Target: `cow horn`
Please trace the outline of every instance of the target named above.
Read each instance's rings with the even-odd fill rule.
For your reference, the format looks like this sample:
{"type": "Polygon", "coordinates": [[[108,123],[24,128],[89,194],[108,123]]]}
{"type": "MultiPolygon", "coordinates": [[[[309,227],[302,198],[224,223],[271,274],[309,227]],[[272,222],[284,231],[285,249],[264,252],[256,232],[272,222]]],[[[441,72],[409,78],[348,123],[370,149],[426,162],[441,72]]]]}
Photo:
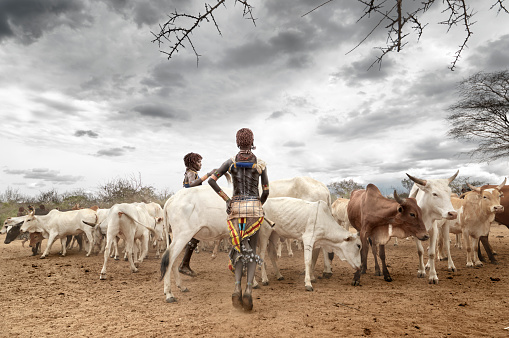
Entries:
{"type": "Polygon", "coordinates": [[[481,192],[481,191],[480,187],[476,187],[471,185],[472,184],[467,183],[467,186],[473,191],[481,192]]]}
{"type": "Polygon", "coordinates": [[[403,204],[403,199],[400,198],[397,193],[395,189],[394,191],[394,198],[399,204],[403,204]]]}
{"type": "Polygon", "coordinates": [[[426,180],[419,179],[412,176],[407,173],[406,174],[410,179],[416,183],[421,185],[424,186],[428,183],[427,182],[426,180]]]}
{"type": "Polygon", "coordinates": [[[498,190],[502,190],[500,189],[505,185],[507,178],[504,178],[504,181],[498,186],[497,187],[498,190]]]}
{"type": "Polygon", "coordinates": [[[457,172],[452,176],[448,179],[449,183],[450,183],[456,178],[459,173],[459,170],[457,170],[457,172]]]}

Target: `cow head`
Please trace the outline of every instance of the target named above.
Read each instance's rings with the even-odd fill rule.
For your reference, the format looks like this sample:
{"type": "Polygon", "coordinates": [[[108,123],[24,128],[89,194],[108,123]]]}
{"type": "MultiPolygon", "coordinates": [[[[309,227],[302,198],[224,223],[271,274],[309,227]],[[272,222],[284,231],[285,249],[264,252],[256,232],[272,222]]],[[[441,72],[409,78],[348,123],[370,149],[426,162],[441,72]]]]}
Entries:
{"type": "Polygon", "coordinates": [[[32,211],[28,214],[30,215],[25,216],[25,219],[23,223],[22,222],[21,231],[25,232],[30,230],[29,229],[33,227],[35,222],[36,222],[37,218],[34,211],[32,211]]]}
{"type": "Polygon", "coordinates": [[[403,199],[399,197],[396,191],[394,191],[394,197],[397,203],[396,214],[394,218],[394,222],[391,222],[392,228],[390,231],[389,237],[395,236],[402,238],[413,236],[421,240],[425,240],[429,239],[426,228],[422,219],[422,210],[417,204],[416,198],[405,198],[403,199]]]}
{"type": "Polygon", "coordinates": [[[4,241],[4,244],[8,244],[15,240],[21,233],[21,230],[20,230],[23,223],[24,222],[21,222],[14,225],[10,226],[10,229],[8,229],[6,237],[4,241]]]}
{"type": "Polygon", "coordinates": [[[30,233],[30,240],[29,245],[30,247],[34,247],[36,244],[42,242],[43,238],[43,234],[40,232],[32,232],[34,233],[30,233]]]}
{"type": "Polygon", "coordinates": [[[481,210],[492,214],[499,213],[504,211],[504,207],[500,203],[500,199],[503,195],[501,191],[506,182],[506,177],[503,182],[498,186],[494,188],[481,189],[480,187],[476,187],[471,185],[467,183],[472,192],[466,195],[467,200],[477,199],[481,206],[481,210]]]}
{"type": "Polygon", "coordinates": [[[361,256],[360,252],[361,248],[361,242],[360,237],[356,234],[352,234],[344,239],[339,245],[334,247],[333,251],[338,255],[340,259],[344,261],[346,260],[354,269],[359,270],[361,266],[361,256]]]}
{"type": "Polygon", "coordinates": [[[430,224],[427,226],[431,226],[433,220],[445,219],[452,220],[457,218],[457,213],[454,209],[451,203],[450,198],[452,192],[449,184],[457,177],[459,170],[448,179],[435,179],[423,180],[412,176],[408,174],[407,175],[411,180],[415,182],[415,185],[418,189],[413,197],[416,197],[423,213],[425,213],[425,218],[431,220],[430,224]]]}

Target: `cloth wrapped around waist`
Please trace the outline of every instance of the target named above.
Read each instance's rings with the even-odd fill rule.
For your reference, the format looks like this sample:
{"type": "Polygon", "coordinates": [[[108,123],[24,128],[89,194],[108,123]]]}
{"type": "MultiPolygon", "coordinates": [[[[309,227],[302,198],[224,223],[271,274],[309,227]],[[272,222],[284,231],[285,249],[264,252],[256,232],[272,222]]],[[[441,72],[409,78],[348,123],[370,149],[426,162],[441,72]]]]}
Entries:
{"type": "Polygon", "coordinates": [[[228,220],[235,219],[233,218],[255,217],[259,218],[264,216],[264,213],[261,202],[259,198],[255,196],[233,196],[230,206],[231,211],[228,215],[228,220]]]}

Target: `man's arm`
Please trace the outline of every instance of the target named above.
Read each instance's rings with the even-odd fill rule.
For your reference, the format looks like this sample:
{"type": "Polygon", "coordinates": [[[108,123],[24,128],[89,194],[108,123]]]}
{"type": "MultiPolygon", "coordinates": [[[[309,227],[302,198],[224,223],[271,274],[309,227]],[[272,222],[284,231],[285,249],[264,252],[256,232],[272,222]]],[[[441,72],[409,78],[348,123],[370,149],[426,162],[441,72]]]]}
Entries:
{"type": "Polygon", "coordinates": [[[262,194],[260,198],[262,205],[264,204],[269,195],[269,181],[267,172],[267,168],[266,168],[262,171],[261,178],[262,190],[262,194]]]}

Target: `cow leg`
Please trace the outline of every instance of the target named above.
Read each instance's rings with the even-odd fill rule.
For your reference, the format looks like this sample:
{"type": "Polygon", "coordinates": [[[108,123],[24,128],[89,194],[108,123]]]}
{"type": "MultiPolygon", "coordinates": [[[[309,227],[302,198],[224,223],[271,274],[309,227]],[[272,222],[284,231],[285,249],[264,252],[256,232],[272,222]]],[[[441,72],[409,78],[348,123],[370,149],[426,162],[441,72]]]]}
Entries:
{"type": "Polygon", "coordinates": [[[110,251],[114,241],[115,241],[115,238],[111,238],[111,236],[107,236],[106,238],[106,242],[104,250],[104,260],[102,269],[100,273],[100,280],[104,280],[106,279],[107,267],[108,258],[110,257],[110,251]]]}
{"type": "Polygon", "coordinates": [[[212,256],[211,256],[213,259],[217,257],[217,254],[219,249],[220,241],[222,240],[215,240],[214,242],[214,246],[212,254],[212,256]]]}
{"type": "Polygon", "coordinates": [[[289,257],[293,257],[293,253],[291,244],[292,242],[292,240],[291,239],[287,239],[286,242],[288,254],[289,257]]]}
{"type": "Polygon", "coordinates": [[[448,271],[452,272],[456,272],[457,270],[452,259],[452,257],[450,251],[450,245],[451,241],[449,239],[449,231],[450,229],[447,221],[442,226],[442,232],[443,244],[445,248],[445,252],[447,256],[448,264],[448,271]]]}
{"type": "Polygon", "coordinates": [[[473,256],[472,249],[472,239],[468,233],[464,232],[463,231],[463,236],[465,240],[465,242],[467,254],[466,266],[468,267],[472,267],[474,266],[472,256],[473,256]]]}
{"type": "Polygon", "coordinates": [[[417,274],[419,278],[422,278],[426,276],[426,274],[424,262],[423,258],[424,254],[424,249],[420,240],[419,240],[415,237],[414,239],[416,243],[419,261],[418,273],[417,274]]]}
{"type": "MultiPolygon", "coordinates": [[[[61,243],[62,250],[61,252],[61,256],[64,257],[66,256],[68,240],[66,237],[60,239],[61,243]]],[[[68,235],[67,237],[69,237],[68,235]]],[[[72,239],[72,236],[71,237],[72,239]]]]}
{"type": "Polygon", "coordinates": [[[459,233],[454,237],[456,237],[456,241],[455,246],[456,247],[460,249],[464,248],[463,247],[462,242],[462,235],[463,234],[459,233]]]}
{"type": "Polygon", "coordinates": [[[472,238],[472,243],[473,251],[472,249],[473,255],[473,260],[476,267],[482,267],[483,265],[483,263],[479,260],[478,253],[478,252],[480,240],[479,238],[470,237],[472,238]]]}
{"type": "MultiPolygon", "coordinates": [[[[94,247],[94,239],[92,231],[94,229],[90,227],[89,228],[85,228],[85,234],[86,238],[88,241],[88,248],[87,252],[86,257],[89,257],[91,255],[93,247],[94,247]]],[[[78,236],[77,242],[79,246],[79,251],[81,251],[83,242],[83,238],[81,235],[79,238],[78,236]]]]}
{"type": "Polygon", "coordinates": [[[267,248],[269,257],[276,274],[276,279],[279,280],[283,280],[284,278],[281,274],[277,264],[277,260],[276,249],[274,243],[274,242],[269,241],[267,248]]]}
{"type": "Polygon", "coordinates": [[[117,237],[116,236],[113,240],[114,253],[113,254],[114,260],[119,260],[119,251],[118,246],[119,238],[117,237]]]}
{"type": "MultiPolygon", "coordinates": [[[[489,258],[492,264],[498,264],[498,262],[494,255],[494,253],[490,244],[489,245],[489,241],[488,236],[481,236],[480,238],[480,242],[482,243],[489,258]]],[[[480,244],[479,246],[479,253],[480,251],[480,244]]]]}
{"type": "Polygon", "coordinates": [[[312,251],[310,273],[311,282],[316,282],[316,278],[314,274],[315,269],[317,260],[321,250],[320,248],[313,248],[312,251]]]}
{"type": "Polygon", "coordinates": [[[126,256],[129,263],[132,274],[138,272],[138,268],[136,267],[137,261],[138,263],[137,257],[134,257],[135,254],[137,254],[137,247],[135,250],[135,245],[136,245],[134,237],[134,233],[130,233],[132,234],[124,234],[124,238],[125,248],[124,246],[125,254],[125,258],[126,256]]]}
{"type": "Polygon", "coordinates": [[[47,244],[45,251],[43,253],[40,258],[43,259],[48,255],[51,248],[57,236],[57,234],[55,233],[50,233],[47,244]]]}
{"type": "Polygon", "coordinates": [[[428,280],[429,284],[438,284],[438,277],[436,271],[435,265],[436,247],[438,234],[437,221],[433,222],[433,226],[429,229],[430,241],[428,249],[428,260],[427,265],[429,265],[429,275],[428,280]]]}
{"type": "Polygon", "coordinates": [[[181,285],[181,278],[180,274],[178,270],[178,265],[174,264],[176,259],[190,240],[191,240],[192,236],[198,232],[197,230],[193,233],[187,234],[183,234],[174,238],[169,247],[164,254],[162,259],[161,266],[163,265],[163,261],[167,258],[164,257],[168,252],[168,262],[167,269],[162,277],[164,280],[164,293],[166,296],[166,302],[171,303],[178,301],[174,296],[171,290],[171,276],[173,273],[177,287],[183,292],[188,292],[189,290],[181,285]]]}
{"type": "Polygon", "coordinates": [[[282,245],[281,240],[282,239],[278,240],[276,247],[277,257],[278,259],[281,258],[282,254],[282,245]]]}
{"type": "Polygon", "coordinates": [[[377,252],[378,250],[378,245],[372,243],[371,239],[370,238],[369,242],[371,246],[373,257],[374,255],[375,272],[374,276],[380,276],[382,275],[380,269],[377,258],[378,254],[377,252]]]}
{"type": "Polygon", "coordinates": [[[382,265],[384,280],[391,283],[392,279],[387,268],[385,256],[385,245],[378,245],[378,249],[382,265]]]}
{"type": "MultiPolygon", "coordinates": [[[[312,279],[311,277],[313,264],[312,265],[313,257],[313,252],[317,249],[313,250],[313,244],[311,240],[312,239],[304,239],[303,237],[304,248],[304,252],[305,274],[305,287],[306,291],[313,291],[313,288],[311,283],[312,279]]],[[[313,278],[314,280],[314,275],[313,278]]]]}
{"type": "Polygon", "coordinates": [[[366,271],[367,267],[367,255],[369,248],[369,244],[368,240],[365,236],[361,235],[361,261],[362,267],[354,273],[354,278],[352,282],[353,287],[354,286],[359,286],[360,284],[360,276],[362,272],[362,270],[366,271]]]}
{"type": "Polygon", "coordinates": [[[332,268],[331,259],[328,252],[323,248],[322,248],[321,252],[322,251],[324,262],[324,270],[322,274],[323,277],[327,279],[329,279],[332,275],[332,268]]]}

